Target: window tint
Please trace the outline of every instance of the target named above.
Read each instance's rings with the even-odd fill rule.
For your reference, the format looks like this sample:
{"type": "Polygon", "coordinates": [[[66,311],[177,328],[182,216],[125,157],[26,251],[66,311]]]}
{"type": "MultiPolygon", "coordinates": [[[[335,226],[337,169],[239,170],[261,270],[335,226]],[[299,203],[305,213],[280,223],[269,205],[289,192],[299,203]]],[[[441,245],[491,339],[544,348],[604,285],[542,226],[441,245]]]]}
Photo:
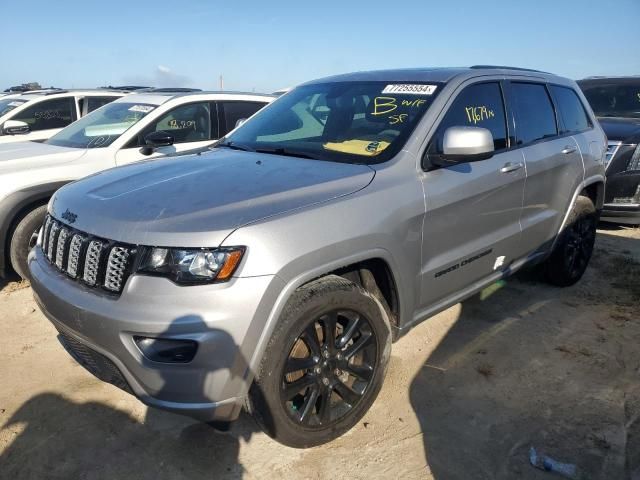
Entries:
{"type": "Polygon", "coordinates": [[[117,99],[118,97],[113,96],[111,97],[86,97],[87,107],[87,114],[117,99]]]}
{"type": "Polygon", "coordinates": [[[625,82],[612,80],[612,83],[603,83],[599,82],[594,85],[587,83],[589,82],[579,84],[591,107],[597,116],[610,117],[621,117],[640,118],[640,80],[624,81],[625,82]]]}
{"type": "Polygon", "coordinates": [[[457,126],[470,126],[486,128],[491,131],[494,141],[494,149],[499,150],[507,147],[507,135],[505,114],[500,85],[496,82],[471,85],[465,88],[456,98],[446,113],[435,134],[431,141],[428,151],[429,154],[443,154],[442,144],[445,131],[450,127],[457,126]]]}
{"type": "Polygon", "coordinates": [[[245,120],[266,105],[266,103],[254,102],[243,102],[238,101],[234,102],[221,102],[224,113],[224,118],[226,126],[224,132],[220,132],[222,136],[234,129],[239,120],[245,120]]]}
{"type": "Polygon", "coordinates": [[[73,97],[61,98],[41,101],[19,113],[10,119],[26,122],[30,127],[31,131],[35,131],[62,128],[76,120],[76,116],[75,101],[73,97]]]}
{"type": "Polygon", "coordinates": [[[164,115],[156,122],[146,129],[143,136],[151,132],[158,131],[165,131],[174,136],[174,143],[183,143],[204,141],[217,138],[212,136],[210,106],[208,102],[202,102],[178,106],[164,115]]]}
{"type": "Polygon", "coordinates": [[[591,123],[579,98],[575,92],[571,88],[556,86],[550,86],[550,89],[555,99],[561,122],[561,133],[570,133],[584,131],[590,127],[591,123]]]}
{"type": "Polygon", "coordinates": [[[553,107],[545,86],[541,84],[523,83],[513,82],[511,87],[516,126],[517,145],[527,144],[527,143],[557,135],[556,121],[553,107]]]}

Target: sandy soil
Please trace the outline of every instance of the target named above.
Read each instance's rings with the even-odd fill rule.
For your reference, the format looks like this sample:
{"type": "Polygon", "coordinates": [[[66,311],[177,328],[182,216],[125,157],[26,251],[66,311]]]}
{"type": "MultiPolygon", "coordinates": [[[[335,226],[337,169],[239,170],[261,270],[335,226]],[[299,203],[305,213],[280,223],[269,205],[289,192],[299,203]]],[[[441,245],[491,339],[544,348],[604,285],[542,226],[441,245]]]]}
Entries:
{"type": "Polygon", "coordinates": [[[577,465],[579,478],[602,479],[640,479],[640,230],[608,228],[599,231],[596,254],[582,282],[568,289],[551,288],[525,272],[423,323],[394,346],[388,376],[377,402],[356,428],[331,444],[303,451],[283,447],[262,434],[247,415],[240,418],[229,434],[219,434],[207,426],[183,417],[148,409],[134,398],[112,386],[97,381],[71,359],[57,342],[54,330],[36,308],[27,285],[0,283],[0,478],[114,479],[119,478],[179,479],[222,478],[433,478],[437,479],[554,478],[552,474],[532,468],[527,461],[531,446],[560,461],[577,465]]]}

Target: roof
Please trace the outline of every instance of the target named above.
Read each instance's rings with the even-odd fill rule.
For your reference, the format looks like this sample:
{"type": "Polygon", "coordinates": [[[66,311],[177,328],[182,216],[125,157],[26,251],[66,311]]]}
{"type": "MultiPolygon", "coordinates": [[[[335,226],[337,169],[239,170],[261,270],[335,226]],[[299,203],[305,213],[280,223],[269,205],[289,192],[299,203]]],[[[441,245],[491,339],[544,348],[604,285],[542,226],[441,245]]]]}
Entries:
{"type": "Polygon", "coordinates": [[[163,89],[160,91],[136,92],[116,100],[120,102],[160,105],[170,100],[183,97],[195,97],[199,98],[204,97],[209,100],[242,99],[238,97],[246,97],[243,99],[249,99],[258,100],[263,99],[269,102],[277,97],[273,95],[250,92],[220,91],[190,91],[186,92],[178,91],[168,91],[163,89]]]}
{"type": "Polygon", "coordinates": [[[484,65],[477,65],[479,66],[447,68],[423,68],[395,69],[357,72],[332,76],[307,83],[326,82],[353,81],[398,81],[409,82],[413,81],[420,82],[447,82],[455,77],[464,76],[472,77],[486,75],[510,75],[558,78],[557,76],[549,73],[536,70],[515,67],[484,65]]]}

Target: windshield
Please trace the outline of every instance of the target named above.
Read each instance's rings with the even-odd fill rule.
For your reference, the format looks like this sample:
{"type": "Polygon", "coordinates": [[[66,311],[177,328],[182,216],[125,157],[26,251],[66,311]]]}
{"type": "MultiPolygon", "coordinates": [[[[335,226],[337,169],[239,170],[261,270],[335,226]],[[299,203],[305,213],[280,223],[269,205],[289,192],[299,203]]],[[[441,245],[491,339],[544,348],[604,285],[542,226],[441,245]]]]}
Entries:
{"type": "Polygon", "coordinates": [[[341,82],[313,84],[296,88],[259,112],[222,141],[218,146],[308,158],[357,163],[377,163],[387,160],[400,150],[440,89],[440,84],[406,84],[387,82],[341,82]]]}
{"type": "Polygon", "coordinates": [[[619,83],[591,85],[581,87],[584,93],[596,115],[600,117],[621,117],[640,118],[640,80],[636,83],[619,83]]]}
{"type": "Polygon", "coordinates": [[[28,101],[26,99],[6,98],[4,99],[0,98],[0,117],[6,114],[17,107],[21,105],[28,101]]]}
{"type": "Polygon", "coordinates": [[[94,111],[77,121],[71,124],[45,142],[57,146],[80,148],[103,148],[110,145],[126,131],[153,110],[157,106],[148,104],[117,102],[112,102],[94,111]]]}

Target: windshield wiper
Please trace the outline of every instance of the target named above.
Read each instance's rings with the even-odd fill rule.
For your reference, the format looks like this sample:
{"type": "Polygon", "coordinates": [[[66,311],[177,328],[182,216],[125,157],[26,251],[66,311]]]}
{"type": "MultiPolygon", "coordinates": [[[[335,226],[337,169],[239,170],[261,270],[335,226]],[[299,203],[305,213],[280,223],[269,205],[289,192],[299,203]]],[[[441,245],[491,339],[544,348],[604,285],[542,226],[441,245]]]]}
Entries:
{"type": "Polygon", "coordinates": [[[255,152],[256,150],[248,146],[240,144],[238,144],[234,142],[222,142],[224,143],[219,143],[214,147],[224,147],[236,150],[246,151],[251,152],[255,152]]]}
{"type": "Polygon", "coordinates": [[[266,149],[267,148],[256,149],[255,152],[269,154],[295,157],[309,159],[319,160],[321,158],[305,152],[303,152],[288,150],[279,146],[278,148],[266,149]]]}

